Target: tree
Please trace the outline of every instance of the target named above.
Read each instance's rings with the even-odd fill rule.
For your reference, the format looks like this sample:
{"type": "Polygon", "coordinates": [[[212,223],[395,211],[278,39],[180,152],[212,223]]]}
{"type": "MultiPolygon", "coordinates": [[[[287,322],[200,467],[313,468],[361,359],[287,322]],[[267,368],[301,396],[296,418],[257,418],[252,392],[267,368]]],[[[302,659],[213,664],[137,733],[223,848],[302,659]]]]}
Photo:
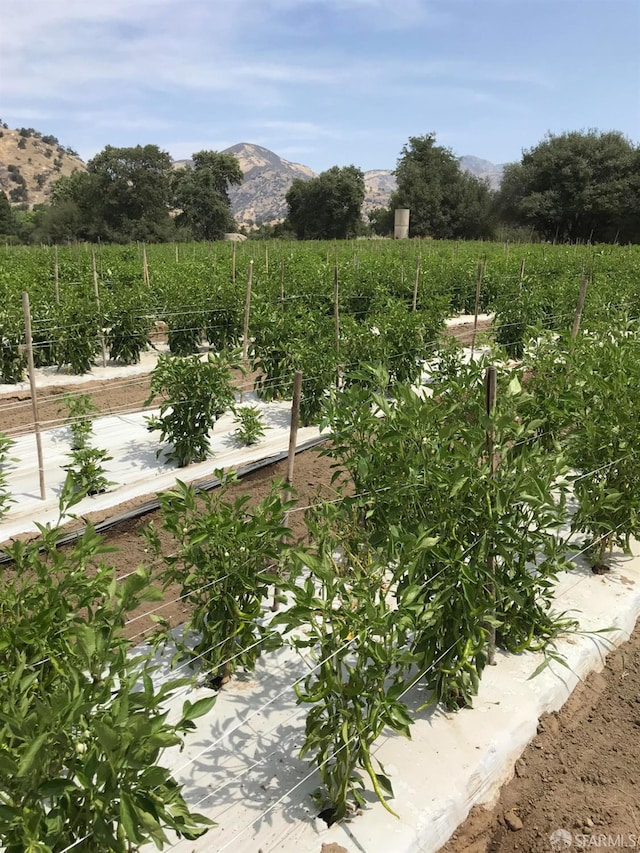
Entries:
{"type": "Polygon", "coordinates": [[[360,221],[361,209],[365,194],[363,171],[352,165],[341,168],[335,166],[308,181],[296,178],[285,196],[289,211],[288,219],[298,239],[346,239],[356,235],[360,221]]]}
{"type": "Polygon", "coordinates": [[[196,239],[212,240],[220,239],[234,227],[228,188],[242,183],[243,174],[237,159],[233,154],[213,151],[201,151],[194,154],[192,167],[178,170],[173,174],[173,203],[181,212],[178,217],[178,225],[188,225],[196,239]]]}
{"type": "Polygon", "coordinates": [[[437,145],[435,134],[431,133],[421,137],[411,137],[403,148],[395,170],[398,188],[391,198],[390,208],[407,208],[411,210],[409,236],[428,236],[441,239],[462,238],[472,239],[491,236],[493,229],[492,205],[494,196],[486,183],[461,170],[457,159],[450,149],[437,145]]]}
{"type": "Polygon", "coordinates": [[[88,206],[93,215],[94,225],[101,238],[115,241],[144,240],[160,240],[168,238],[172,225],[169,214],[171,198],[170,183],[173,170],[171,156],[154,145],[124,148],[107,147],[87,164],[87,170],[90,180],[82,185],[82,189],[89,197],[83,199],[80,206],[88,206]]]}
{"type": "Polygon", "coordinates": [[[545,239],[566,241],[587,240],[611,242],[617,239],[623,242],[640,240],[640,150],[617,131],[603,133],[592,129],[587,132],[574,131],[558,135],[550,134],[536,146],[523,153],[522,161],[506,167],[498,200],[498,210],[503,220],[534,227],[545,239]]]}
{"type": "Polygon", "coordinates": [[[9,201],[6,195],[3,191],[0,191],[0,235],[6,236],[15,234],[16,228],[16,221],[9,201]]]}
{"type": "Polygon", "coordinates": [[[374,208],[368,215],[371,228],[374,234],[381,236],[393,236],[394,230],[394,211],[390,208],[374,208]]]}

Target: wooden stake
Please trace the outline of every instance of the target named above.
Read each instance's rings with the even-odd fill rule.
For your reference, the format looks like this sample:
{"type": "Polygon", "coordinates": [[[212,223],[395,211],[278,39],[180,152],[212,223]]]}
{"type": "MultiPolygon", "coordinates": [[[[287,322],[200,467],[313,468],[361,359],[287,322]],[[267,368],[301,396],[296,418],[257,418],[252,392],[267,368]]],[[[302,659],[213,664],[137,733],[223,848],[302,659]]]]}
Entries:
{"type": "Polygon", "coordinates": [[[146,250],[146,246],[147,245],[143,244],[143,278],[144,284],[148,287],[150,287],[150,282],[148,265],[147,258],[146,250]]]}
{"type": "Polygon", "coordinates": [[[280,267],[280,297],[281,305],[283,305],[285,296],[284,287],[284,280],[285,266],[284,259],[282,257],[280,267]]]}
{"type": "MultiPolygon", "coordinates": [[[[497,375],[496,368],[491,366],[486,369],[485,377],[486,397],[486,411],[489,416],[493,413],[496,403],[497,375]]],[[[493,600],[494,606],[492,614],[495,618],[495,560],[493,550],[493,544],[490,540],[487,561],[487,589],[493,600]]],[[[495,438],[493,428],[488,428],[486,438],[490,475],[492,479],[495,475],[496,469],[495,438]]],[[[488,665],[495,665],[496,631],[494,626],[490,626],[489,631],[488,656],[488,665]]]]}
{"type": "MultiPolygon", "coordinates": [[[[300,408],[302,385],[302,372],[298,370],[294,375],[294,381],[293,396],[291,414],[289,442],[287,464],[287,470],[285,481],[287,487],[293,486],[293,479],[299,423],[300,408]]],[[[279,609],[279,604],[277,598],[280,593],[280,589],[277,586],[274,590],[274,601],[271,609],[275,612],[279,609]]],[[[291,499],[292,495],[290,489],[286,488],[284,491],[284,499],[286,503],[291,499]]],[[[288,516],[286,513],[283,526],[287,526],[288,516]]]]}
{"type": "Polygon", "coordinates": [[[235,283],[236,279],[236,244],[237,243],[233,242],[232,247],[232,283],[236,284],[235,283]]]}
{"type": "Polygon", "coordinates": [[[285,480],[288,486],[293,486],[293,476],[299,424],[300,408],[302,385],[302,372],[298,370],[294,375],[294,382],[289,443],[287,469],[285,480]]]}
{"type": "Polygon", "coordinates": [[[588,278],[583,274],[581,278],[578,300],[574,317],[571,335],[572,338],[576,338],[580,328],[581,318],[585,302],[588,283],[588,278]]]}
{"type": "Polygon", "coordinates": [[[413,312],[417,311],[417,305],[419,282],[420,278],[421,264],[421,257],[419,253],[416,262],[416,268],[414,286],[413,294],[412,307],[413,312]]]}
{"type": "Polygon", "coordinates": [[[269,274],[269,253],[268,246],[269,245],[265,246],[265,273],[267,277],[269,274]]]}
{"type": "MultiPolygon", "coordinates": [[[[335,341],[336,361],[338,362],[340,354],[340,334],[339,311],[339,274],[337,262],[334,266],[334,288],[333,297],[334,319],[334,329],[335,341]]],[[[340,370],[337,366],[336,375],[336,387],[339,387],[340,381],[340,370]]]]}
{"type": "Polygon", "coordinates": [[[106,368],[106,346],[105,342],[99,292],[95,253],[92,247],[91,254],[92,266],[93,286],[95,299],[98,310],[99,320],[100,326],[99,333],[102,355],[102,366],[106,368]]]}
{"type": "Polygon", "coordinates": [[[249,333],[249,322],[251,299],[253,268],[253,260],[250,260],[249,266],[245,304],[243,338],[243,360],[246,361],[248,357],[249,333]]]}
{"type": "Polygon", "coordinates": [[[520,281],[522,282],[524,278],[525,270],[525,260],[524,256],[521,260],[520,267],[520,281]]]}
{"type": "Polygon", "coordinates": [[[179,252],[178,245],[176,242],[175,247],[175,262],[178,263],[179,263],[179,252]]]}
{"type": "Polygon", "coordinates": [[[474,324],[471,349],[471,357],[473,358],[475,348],[477,331],[481,287],[484,269],[484,265],[481,261],[477,267],[477,276],[474,313],[474,324]]]}
{"type": "Polygon", "coordinates": [[[54,248],[54,289],[56,305],[60,303],[59,284],[59,272],[58,253],[58,249],[57,244],[54,248]]]}
{"type": "Polygon", "coordinates": [[[29,296],[27,292],[22,292],[22,299],[25,329],[25,337],[28,360],[28,368],[36,445],[38,461],[40,493],[41,499],[45,500],[46,496],[43,455],[37,399],[36,393],[35,370],[34,366],[33,349],[29,296]]]}

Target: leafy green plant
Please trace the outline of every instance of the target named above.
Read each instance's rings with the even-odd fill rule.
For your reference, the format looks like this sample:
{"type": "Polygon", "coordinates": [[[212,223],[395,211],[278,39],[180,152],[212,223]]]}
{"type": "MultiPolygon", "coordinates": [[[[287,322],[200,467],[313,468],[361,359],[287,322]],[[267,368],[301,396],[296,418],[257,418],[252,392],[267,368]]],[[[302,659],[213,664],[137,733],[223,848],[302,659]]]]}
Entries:
{"type": "Polygon", "coordinates": [[[147,347],[149,343],[149,335],[152,324],[149,315],[143,312],[142,307],[138,304],[125,304],[111,310],[107,318],[108,327],[105,338],[111,359],[125,365],[139,364],[141,354],[147,347]]]}
{"type": "Polygon", "coordinates": [[[64,397],[64,403],[67,414],[65,422],[70,428],[72,435],[72,450],[78,450],[86,447],[90,436],[93,434],[93,421],[92,416],[99,411],[93,402],[91,395],[87,394],[78,394],[66,393],[64,397]]]}
{"type": "MultiPolygon", "coordinates": [[[[432,692],[432,699],[453,708],[470,704],[486,661],[488,647],[494,630],[497,644],[513,651],[542,647],[568,626],[567,620],[551,611],[551,595],[556,574],[567,565],[564,546],[557,535],[565,518],[565,489],[558,487],[568,464],[558,448],[551,455],[536,442],[539,421],[523,417],[526,394],[516,376],[501,375],[495,414],[486,415],[482,365],[460,365],[458,377],[432,383],[432,396],[421,396],[404,384],[393,387],[394,400],[383,391],[371,395],[357,384],[337,396],[327,419],[334,438],[328,452],[347,468],[361,497],[354,500],[380,562],[396,561],[404,570],[396,579],[397,607],[411,618],[413,637],[411,649],[428,675],[424,683],[432,692]],[[493,473],[486,447],[488,431],[494,434],[499,464],[493,473]],[[437,544],[425,549],[419,544],[435,539],[437,544]]],[[[378,371],[377,383],[384,388],[384,376],[378,371]]]]}
{"type": "Polygon", "coordinates": [[[12,384],[18,383],[23,379],[27,364],[26,352],[24,348],[24,331],[17,316],[6,310],[0,310],[0,377],[3,383],[12,384]]]}
{"type": "Polygon", "coordinates": [[[74,395],[67,393],[64,398],[67,415],[66,422],[69,426],[72,434],[72,444],[69,456],[71,461],[62,468],[68,472],[74,491],[82,494],[93,495],[101,493],[114,483],[107,479],[103,463],[113,459],[106,450],[90,447],[90,439],[93,434],[93,416],[98,410],[89,394],[74,395]]]}
{"type": "Polygon", "coordinates": [[[234,434],[237,442],[242,445],[251,445],[257,443],[265,434],[266,427],[264,417],[260,410],[257,406],[239,406],[234,408],[235,422],[239,425],[234,434]]]}
{"type": "Polygon", "coordinates": [[[542,340],[530,345],[528,386],[542,415],[544,428],[558,435],[567,449],[567,456],[573,472],[573,491],[577,505],[572,518],[572,530],[587,534],[588,549],[587,555],[596,569],[606,570],[605,555],[607,548],[619,545],[629,554],[631,537],[640,535],[640,467],[635,450],[640,439],[637,411],[640,404],[640,371],[637,360],[640,332],[637,321],[631,323],[621,316],[615,323],[608,319],[606,326],[582,333],[574,341],[566,333],[550,342],[542,340]]]}
{"type": "Polygon", "coordinates": [[[70,296],[69,301],[62,305],[58,314],[55,349],[58,367],[68,366],[72,373],[80,375],[91,371],[95,358],[100,346],[99,341],[100,325],[96,303],[85,298],[74,298],[70,296]]]}
{"type": "MultiPolygon", "coordinates": [[[[161,846],[168,841],[166,829],[193,840],[204,832],[211,821],[189,811],[177,782],[160,761],[164,749],[181,744],[183,734],[195,727],[193,720],[210,709],[216,697],[210,696],[193,703],[186,701],[176,722],[168,723],[164,703],[190,679],[166,681],[159,690],[153,686],[149,654],[134,654],[122,631],[128,614],[142,601],[159,597],[147,572],[139,568],[122,582],[115,581],[113,570],[103,564],[106,547],[89,522],[78,542],[64,550],[59,547],[61,532],[57,527],[39,526],[40,538],[29,543],[15,542],[5,550],[12,562],[0,562],[1,592],[0,603],[0,843],[8,853],[28,850],[55,853],[72,847],[83,853],[131,853],[150,840],[161,846]]],[[[69,483],[61,499],[61,517],[74,501],[69,483]]]]}
{"type": "Polygon", "coordinates": [[[201,342],[202,334],[203,317],[201,312],[183,312],[178,316],[172,316],[167,318],[168,332],[168,341],[170,352],[177,356],[187,356],[197,353],[201,342]]]}
{"type": "Polygon", "coordinates": [[[9,455],[10,449],[14,446],[15,442],[2,432],[0,432],[0,519],[8,510],[10,505],[14,500],[8,491],[6,469],[7,463],[11,461],[9,455]]]}
{"type": "Polygon", "coordinates": [[[151,393],[144,405],[148,405],[159,395],[163,396],[159,416],[148,417],[148,427],[149,431],[160,430],[162,442],[167,438],[173,445],[167,456],[181,467],[205,460],[210,447],[209,434],[215,423],[234,402],[231,367],[236,366],[232,356],[224,353],[218,354],[209,353],[204,361],[199,356],[175,357],[161,354],[151,374],[151,393]]]}
{"type": "Polygon", "coordinates": [[[209,494],[178,481],[175,489],[159,494],[163,529],[171,534],[175,542],[175,551],[169,556],[152,524],[145,532],[151,548],[163,565],[160,575],[165,586],[178,583],[183,598],[191,608],[191,615],[185,626],[185,639],[177,645],[182,653],[195,658],[209,671],[212,685],[218,686],[226,682],[237,668],[253,669],[262,652],[280,646],[280,635],[262,622],[262,606],[274,578],[273,567],[281,557],[289,530],[283,524],[283,519],[292,502],[283,502],[281,484],[274,484],[269,494],[250,510],[247,495],[231,500],[226,497],[236,475],[216,471],[222,486],[209,494]]]}
{"type": "Polygon", "coordinates": [[[408,671],[414,659],[407,647],[407,629],[387,592],[394,579],[384,565],[375,561],[354,516],[350,526],[343,521],[334,529],[332,507],[323,507],[309,521],[313,537],[318,546],[315,550],[297,549],[292,553],[292,562],[297,568],[287,589],[293,599],[292,605],[274,618],[274,624],[282,624],[295,648],[311,650],[310,673],[294,685],[299,702],[311,706],[306,718],[306,734],[300,755],[310,755],[318,768],[322,785],[313,797],[328,825],[341,820],[354,808],[367,805],[362,792],[366,782],[358,770],[363,770],[384,807],[395,815],[387,801],[393,797],[391,782],[384,768],[372,756],[372,745],[386,727],[410,738],[411,717],[402,698],[410,686],[408,671]]]}
{"type": "Polygon", "coordinates": [[[107,479],[103,463],[109,461],[113,458],[104,450],[84,446],[70,452],[71,461],[63,467],[70,477],[75,491],[82,494],[93,495],[102,493],[115,483],[107,479]]]}

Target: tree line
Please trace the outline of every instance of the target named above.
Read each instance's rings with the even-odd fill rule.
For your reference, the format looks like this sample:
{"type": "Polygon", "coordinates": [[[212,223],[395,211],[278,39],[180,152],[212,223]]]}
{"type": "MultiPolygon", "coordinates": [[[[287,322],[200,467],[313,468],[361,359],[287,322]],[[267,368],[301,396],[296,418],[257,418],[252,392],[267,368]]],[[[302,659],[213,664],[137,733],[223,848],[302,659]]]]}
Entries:
{"type": "MultiPolygon", "coordinates": [[[[619,132],[591,130],[550,135],[523,154],[519,162],[506,165],[500,189],[494,192],[486,182],[462,170],[452,150],[437,144],[435,133],[410,138],[401,151],[395,170],[397,186],[387,207],[371,211],[366,222],[361,213],[365,194],[364,173],[355,166],[333,167],[310,180],[295,179],[286,195],[288,215],[284,222],[262,226],[250,236],[307,239],[343,239],[367,234],[392,235],[395,208],[411,209],[409,236],[439,239],[492,239],[498,236],[555,241],[640,242],[640,149],[619,132]]],[[[234,228],[228,189],[243,182],[239,163],[232,154],[205,150],[194,154],[191,168],[174,169],[169,154],[152,145],[129,148],[107,147],[87,164],[87,171],[60,178],[55,186],[51,203],[22,216],[27,225],[20,234],[20,216],[13,211],[4,195],[0,193],[0,233],[38,242],[64,242],[74,240],[125,242],[132,241],[215,240],[234,228]]]]}

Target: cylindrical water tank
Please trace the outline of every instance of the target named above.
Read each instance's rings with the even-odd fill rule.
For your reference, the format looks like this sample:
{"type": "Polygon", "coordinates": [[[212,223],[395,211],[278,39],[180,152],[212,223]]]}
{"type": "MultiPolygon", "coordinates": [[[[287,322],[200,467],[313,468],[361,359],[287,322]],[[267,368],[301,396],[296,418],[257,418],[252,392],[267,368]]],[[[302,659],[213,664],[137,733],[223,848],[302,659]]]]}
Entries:
{"type": "Polygon", "coordinates": [[[396,209],[394,219],[394,239],[407,239],[409,235],[409,231],[410,209],[396,209]]]}

